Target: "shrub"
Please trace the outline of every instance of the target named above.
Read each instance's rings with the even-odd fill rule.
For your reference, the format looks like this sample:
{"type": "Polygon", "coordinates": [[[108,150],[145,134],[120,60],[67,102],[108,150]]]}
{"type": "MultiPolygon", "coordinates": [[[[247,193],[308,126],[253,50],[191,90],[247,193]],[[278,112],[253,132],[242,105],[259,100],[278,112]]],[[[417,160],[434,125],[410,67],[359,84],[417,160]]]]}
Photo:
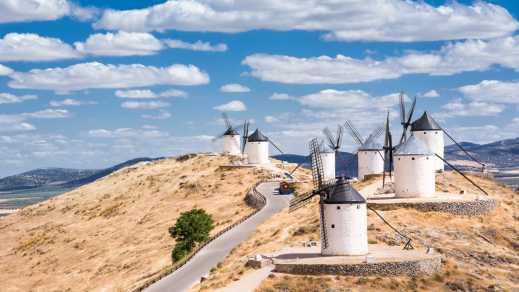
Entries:
{"type": "Polygon", "coordinates": [[[177,242],[173,251],[172,252],[172,257],[173,261],[177,261],[181,259],[191,251],[196,244],[208,240],[210,231],[214,228],[213,218],[202,209],[196,209],[196,208],[187,212],[183,212],[177,220],[176,224],[169,228],[169,232],[172,237],[176,239],[177,242]]]}

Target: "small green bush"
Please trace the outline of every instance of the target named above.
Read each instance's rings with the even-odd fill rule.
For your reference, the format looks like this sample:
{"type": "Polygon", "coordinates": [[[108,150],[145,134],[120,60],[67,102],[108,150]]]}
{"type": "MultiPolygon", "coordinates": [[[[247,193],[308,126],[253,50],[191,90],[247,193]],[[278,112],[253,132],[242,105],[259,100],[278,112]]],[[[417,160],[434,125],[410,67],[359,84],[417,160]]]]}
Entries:
{"type": "Polygon", "coordinates": [[[195,247],[197,243],[203,242],[209,239],[209,233],[214,227],[214,223],[211,215],[207,214],[205,210],[196,208],[187,212],[183,212],[177,220],[176,224],[169,228],[169,232],[172,237],[176,239],[176,245],[172,252],[172,260],[175,262],[183,258],[195,247]]]}

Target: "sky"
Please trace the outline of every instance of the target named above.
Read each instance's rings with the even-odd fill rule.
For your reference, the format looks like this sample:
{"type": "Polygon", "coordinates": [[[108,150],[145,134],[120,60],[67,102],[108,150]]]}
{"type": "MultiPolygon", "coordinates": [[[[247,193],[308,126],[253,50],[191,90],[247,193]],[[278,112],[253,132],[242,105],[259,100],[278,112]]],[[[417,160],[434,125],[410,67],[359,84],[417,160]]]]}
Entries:
{"type": "MultiPolygon", "coordinates": [[[[220,151],[222,141],[210,141],[225,130],[220,114],[225,111],[238,128],[245,119],[251,121],[251,128],[260,128],[287,153],[306,154],[307,142],[313,137],[322,137],[323,127],[335,128],[349,118],[364,137],[382,124],[389,110],[393,130],[399,133],[398,95],[403,90],[407,101],[417,97],[416,119],[426,109],[456,140],[485,143],[519,136],[519,4],[514,1],[428,1],[374,0],[368,5],[362,0],[288,0],[284,1],[196,0],[111,1],[103,0],[7,0],[0,3],[0,176],[46,167],[103,168],[136,157],[155,157],[202,151],[220,151]]],[[[343,150],[355,152],[356,146],[351,137],[345,136],[343,150]]]]}

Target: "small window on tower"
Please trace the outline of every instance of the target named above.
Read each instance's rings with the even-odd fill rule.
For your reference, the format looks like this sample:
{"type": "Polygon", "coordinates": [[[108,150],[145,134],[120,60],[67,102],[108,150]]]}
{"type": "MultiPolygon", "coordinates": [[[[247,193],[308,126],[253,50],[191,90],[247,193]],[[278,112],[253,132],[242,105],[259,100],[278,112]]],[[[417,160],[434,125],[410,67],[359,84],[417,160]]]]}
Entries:
{"type": "Polygon", "coordinates": [[[342,208],[339,206],[337,206],[337,210],[340,210],[342,208]]]}
{"type": "Polygon", "coordinates": [[[335,225],[333,224],[332,223],[331,228],[335,228],[335,225]]]}
{"type": "Polygon", "coordinates": [[[428,133],[424,131],[424,134],[426,134],[428,133]]]}
{"type": "Polygon", "coordinates": [[[412,160],[415,160],[415,157],[412,157],[412,160]]]}

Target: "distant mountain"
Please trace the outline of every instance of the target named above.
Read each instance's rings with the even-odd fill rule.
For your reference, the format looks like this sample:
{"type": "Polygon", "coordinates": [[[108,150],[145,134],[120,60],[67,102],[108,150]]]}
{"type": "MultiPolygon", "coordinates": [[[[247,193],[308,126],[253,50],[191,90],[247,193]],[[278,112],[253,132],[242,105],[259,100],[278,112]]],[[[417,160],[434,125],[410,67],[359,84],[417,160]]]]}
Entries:
{"type": "Polygon", "coordinates": [[[23,189],[27,189],[53,185],[59,185],[72,180],[77,180],[88,177],[100,171],[98,170],[88,169],[84,170],[80,169],[54,168],[47,168],[43,169],[37,169],[15,175],[10,176],[0,179],[0,191],[23,189]]]}
{"type": "Polygon", "coordinates": [[[66,188],[75,187],[90,183],[111,173],[125,167],[130,166],[143,161],[152,161],[161,158],[136,158],[108,168],[99,170],[100,169],[78,169],[56,168],[37,169],[0,179],[0,191],[9,191],[52,186],[57,186],[66,188]]]}

